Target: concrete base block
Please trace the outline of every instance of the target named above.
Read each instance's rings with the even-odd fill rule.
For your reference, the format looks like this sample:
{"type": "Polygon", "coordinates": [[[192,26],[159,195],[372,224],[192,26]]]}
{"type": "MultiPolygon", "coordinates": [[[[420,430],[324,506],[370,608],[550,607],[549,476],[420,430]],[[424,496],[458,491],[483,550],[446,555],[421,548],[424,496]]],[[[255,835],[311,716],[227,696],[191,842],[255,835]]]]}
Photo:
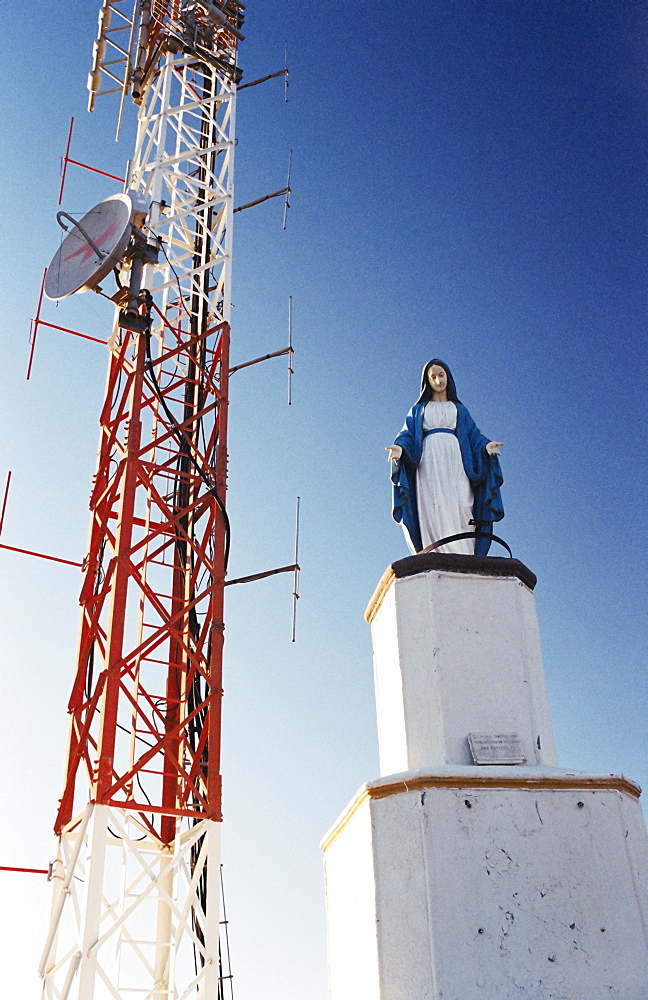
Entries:
{"type": "Polygon", "coordinates": [[[458,767],[412,771],[365,784],[324,840],[326,874],[331,1000],[571,1000],[644,1000],[648,994],[648,839],[635,784],[621,776],[578,774],[555,768],[458,767]]]}

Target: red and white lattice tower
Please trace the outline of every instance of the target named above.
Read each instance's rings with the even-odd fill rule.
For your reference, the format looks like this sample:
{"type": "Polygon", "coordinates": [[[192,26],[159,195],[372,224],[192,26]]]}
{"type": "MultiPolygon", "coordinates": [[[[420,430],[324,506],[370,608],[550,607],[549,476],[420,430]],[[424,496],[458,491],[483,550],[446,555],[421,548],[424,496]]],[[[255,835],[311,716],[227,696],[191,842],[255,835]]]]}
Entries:
{"type": "MultiPolygon", "coordinates": [[[[47,1000],[219,998],[222,991],[219,948],[221,780],[220,757],[223,597],[229,533],[225,510],[228,373],[236,60],[241,15],[237,0],[215,3],[180,0],[103,0],[90,84],[91,104],[103,84],[132,95],[140,107],[136,142],[126,185],[149,203],[148,234],[162,248],[157,263],[145,263],[142,285],[153,293],[152,328],[142,332],[114,325],[100,433],[98,466],[92,489],[90,531],[80,603],[82,611],[75,676],[69,704],[69,740],[63,792],[55,827],[60,844],[52,875],[53,895],[50,926],[40,968],[47,1000]]],[[[129,263],[124,263],[120,278],[128,284],[129,263]]]]}

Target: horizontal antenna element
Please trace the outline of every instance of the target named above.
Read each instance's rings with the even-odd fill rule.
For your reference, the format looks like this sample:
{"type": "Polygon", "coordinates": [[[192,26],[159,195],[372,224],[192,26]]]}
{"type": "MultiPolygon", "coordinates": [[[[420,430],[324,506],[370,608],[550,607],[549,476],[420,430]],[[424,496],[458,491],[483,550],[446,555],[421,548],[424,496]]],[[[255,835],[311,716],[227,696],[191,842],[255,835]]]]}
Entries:
{"type": "Polygon", "coordinates": [[[259,357],[230,368],[230,375],[235,372],[273,358],[286,355],[290,355],[292,352],[292,347],[289,345],[288,347],[259,357]]]}
{"type": "Polygon", "coordinates": [[[239,212],[263,203],[271,199],[284,195],[290,195],[290,190],[286,187],[266,196],[264,196],[249,203],[234,208],[234,213],[239,212]]]}
{"type": "Polygon", "coordinates": [[[299,572],[299,566],[295,563],[289,565],[234,579],[225,581],[225,586],[229,586],[243,583],[254,582],[275,575],[288,572],[299,572]]]}
{"type": "Polygon", "coordinates": [[[276,197],[285,196],[283,223],[282,229],[286,230],[287,215],[287,211],[290,206],[289,197],[291,193],[290,180],[291,175],[292,149],[289,154],[287,183],[284,188],[245,204],[234,208],[234,213],[254,207],[276,197]]]}
{"type": "Polygon", "coordinates": [[[124,178],[112,174],[71,158],[69,155],[75,118],[71,117],[65,154],[61,159],[61,183],[59,193],[58,204],[61,205],[63,196],[68,164],[72,164],[119,182],[124,183],[124,178]]]}
{"type": "Polygon", "coordinates": [[[239,93],[244,90],[279,77],[283,77],[287,79],[288,75],[288,69],[284,69],[279,71],[278,71],[241,85],[237,88],[239,93]]]}

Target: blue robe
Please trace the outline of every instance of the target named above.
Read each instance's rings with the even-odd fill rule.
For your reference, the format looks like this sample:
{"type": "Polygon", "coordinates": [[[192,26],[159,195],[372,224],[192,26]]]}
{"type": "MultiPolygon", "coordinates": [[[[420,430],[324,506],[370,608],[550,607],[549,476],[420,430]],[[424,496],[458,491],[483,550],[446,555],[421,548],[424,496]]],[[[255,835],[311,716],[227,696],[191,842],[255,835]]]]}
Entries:
{"type": "MultiPolygon", "coordinates": [[[[489,456],[484,447],[490,440],[481,434],[466,407],[457,400],[457,423],[455,432],[459,442],[463,466],[474,492],[473,519],[484,535],[475,539],[475,555],[486,555],[490,547],[494,523],[505,516],[499,491],[503,481],[499,460],[496,455],[489,456]]],[[[394,466],[391,478],[393,485],[393,519],[404,524],[416,553],[423,548],[418,516],[416,478],[416,469],[421,459],[423,447],[423,417],[426,400],[419,400],[407,415],[405,425],[394,442],[404,450],[401,458],[394,466]]]]}

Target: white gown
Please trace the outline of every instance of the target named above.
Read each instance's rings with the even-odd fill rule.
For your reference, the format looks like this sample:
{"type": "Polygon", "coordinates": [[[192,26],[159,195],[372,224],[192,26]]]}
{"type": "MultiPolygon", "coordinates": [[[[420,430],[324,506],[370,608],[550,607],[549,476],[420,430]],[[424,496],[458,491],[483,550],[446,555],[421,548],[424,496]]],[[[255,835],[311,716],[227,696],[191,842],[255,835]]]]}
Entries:
{"type": "MultiPolygon", "coordinates": [[[[464,471],[458,439],[454,433],[441,432],[429,434],[424,438],[422,456],[416,472],[418,514],[423,548],[442,538],[465,531],[474,531],[474,527],[468,523],[472,516],[473,494],[470,482],[464,471]]],[[[457,419],[457,410],[453,401],[439,402],[429,401],[425,407],[423,421],[423,432],[435,428],[444,428],[455,431],[457,419]]],[[[474,538],[458,540],[433,551],[474,555],[474,538]]]]}

